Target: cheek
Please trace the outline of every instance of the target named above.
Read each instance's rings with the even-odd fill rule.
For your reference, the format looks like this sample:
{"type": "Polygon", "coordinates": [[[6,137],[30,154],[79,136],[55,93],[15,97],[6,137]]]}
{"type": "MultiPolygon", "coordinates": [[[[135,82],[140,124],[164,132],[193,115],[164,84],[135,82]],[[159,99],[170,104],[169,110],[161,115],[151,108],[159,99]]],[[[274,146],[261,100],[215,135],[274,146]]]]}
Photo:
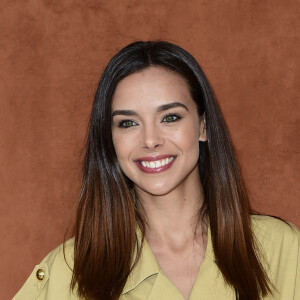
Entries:
{"type": "Polygon", "coordinates": [[[129,141],[125,134],[114,134],[113,132],[112,137],[112,139],[116,154],[121,167],[122,169],[125,160],[129,158],[132,151],[133,143],[129,141]]]}
{"type": "Polygon", "coordinates": [[[121,146],[122,144],[121,135],[116,134],[112,133],[112,139],[114,147],[118,160],[119,160],[119,157],[122,156],[122,150],[121,146]]]}
{"type": "Polygon", "coordinates": [[[186,151],[194,151],[199,148],[199,132],[198,126],[193,123],[192,123],[187,126],[181,129],[176,131],[174,135],[174,139],[178,145],[180,145],[181,148],[186,151]]]}

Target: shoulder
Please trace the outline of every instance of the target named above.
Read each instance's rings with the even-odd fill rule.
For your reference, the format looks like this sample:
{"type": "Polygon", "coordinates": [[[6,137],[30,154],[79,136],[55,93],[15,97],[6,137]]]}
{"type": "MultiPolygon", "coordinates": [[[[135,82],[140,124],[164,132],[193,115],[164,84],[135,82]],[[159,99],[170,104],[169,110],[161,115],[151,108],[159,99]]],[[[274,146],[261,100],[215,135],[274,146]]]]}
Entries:
{"type": "Polygon", "coordinates": [[[300,271],[300,255],[299,251],[300,239],[300,235],[299,231],[295,226],[291,224],[276,218],[267,216],[256,215],[251,217],[252,225],[256,243],[256,249],[263,265],[274,287],[273,294],[274,298],[269,299],[299,299],[300,291],[299,275],[300,271]]]}
{"type": "Polygon", "coordinates": [[[298,229],[293,224],[289,223],[277,218],[269,216],[259,215],[253,215],[251,218],[252,223],[252,227],[257,244],[258,248],[263,248],[264,252],[271,252],[273,253],[277,251],[283,253],[281,252],[289,251],[293,250],[298,252],[299,248],[300,240],[300,233],[298,229]]]}
{"type": "Polygon", "coordinates": [[[258,239],[262,239],[267,240],[273,243],[277,243],[281,241],[284,242],[299,242],[300,237],[300,233],[297,227],[290,223],[284,221],[280,219],[274,217],[262,215],[252,215],[251,217],[252,227],[255,235],[258,239]]]}
{"type": "Polygon", "coordinates": [[[36,265],[31,274],[21,289],[12,300],[46,299],[53,300],[57,299],[63,295],[62,299],[74,299],[70,290],[70,284],[72,277],[72,272],[74,261],[74,239],[70,239],[53,250],[44,258],[40,264],[36,265]]]}
{"type": "Polygon", "coordinates": [[[48,281],[50,284],[57,281],[61,281],[62,279],[70,281],[72,276],[72,272],[74,263],[74,240],[73,238],[60,245],[49,253],[42,261],[38,266],[41,269],[45,271],[45,276],[46,278],[42,281],[48,281]]]}
{"type": "Polygon", "coordinates": [[[74,262],[74,238],[73,238],[60,245],[49,253],[43,260],[40,264],[47,264],[48,268],[49,268],[49,272],[53,273],[55,271],[60,271],[67,272],[72,271],[74,262]]]}

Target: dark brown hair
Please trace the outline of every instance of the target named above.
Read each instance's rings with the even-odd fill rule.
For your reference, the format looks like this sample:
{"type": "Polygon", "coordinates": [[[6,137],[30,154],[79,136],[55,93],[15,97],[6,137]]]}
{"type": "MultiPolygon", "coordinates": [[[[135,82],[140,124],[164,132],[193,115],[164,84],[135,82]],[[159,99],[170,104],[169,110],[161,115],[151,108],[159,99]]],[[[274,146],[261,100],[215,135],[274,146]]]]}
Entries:
{"type": "Polygon", "coordinates": [[[136,42],[129,45],[116,54],[105,69],[98,86],[91,114],[83,170],[82,185],[77,212],[75,228],[74,266],[71,287],[77,289],[79,295],[86,299],[118,299],[133,268],[132,264],[137,258],[133,254],[136,246],[139,254],[141,246],[136,244],[136,226],[140,227],[144,236],[145,221],[135,206],[130,191],[132,184],[121,171],[112,141],[111,126],[111,102],[117,85],[124,77],[152,66],[160,66],[177,72],[187,81],[193,98],[197,105],[199,115],[206,114],[207,143],[200,142],[199,169],[204,192],[204,203],[199,214],[199,222],[206,220],[210,223],[213,248],[217,264],[226,282],[234,288],[237,299],[250,299],[255,300],[271,292],[269,280],[259,260],[251,225],[250,216],[251,212],[249,202],[233,151],[226,126],[212,90],[204,73],[194,58],[185,50],[173,44],[165,42],[136,42]]]}

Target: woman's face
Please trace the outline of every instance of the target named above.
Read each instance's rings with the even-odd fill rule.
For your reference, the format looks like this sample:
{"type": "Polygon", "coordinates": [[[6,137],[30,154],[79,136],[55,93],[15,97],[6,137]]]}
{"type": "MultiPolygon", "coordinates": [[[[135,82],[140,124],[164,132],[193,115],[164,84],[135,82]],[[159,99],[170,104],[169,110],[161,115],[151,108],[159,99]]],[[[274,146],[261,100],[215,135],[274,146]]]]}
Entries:
{"type": "Polygon", "coordinates": [[[122,170],[129,179],[134,183],[135,187],[153,195],[163,195],[183,186],[190,180],[199,179],[198,165],[199,147],[199,140],[204,141],[206,137],[202,119],[198,117],[197,107],[190,94],[189,87],[181,75],[161,67],[150,67],[142,71],[132,74],[121,81],[116,88],[112,103],[112,138],[118,160],[122,170]]]}

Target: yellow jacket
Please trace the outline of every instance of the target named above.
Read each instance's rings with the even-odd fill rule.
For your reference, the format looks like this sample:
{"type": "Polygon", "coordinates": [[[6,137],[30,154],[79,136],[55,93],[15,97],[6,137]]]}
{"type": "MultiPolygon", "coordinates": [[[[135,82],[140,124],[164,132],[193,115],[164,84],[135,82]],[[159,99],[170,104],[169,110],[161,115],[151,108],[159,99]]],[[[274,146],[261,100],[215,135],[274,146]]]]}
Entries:
{"type": "MultiPolygon", "coordinates": [[[[300,232],[294,227],[290,227],[282,221],[266,216],[253,216],[252,219],[254,232],[258,243],[265,255],[264,265],[270,278],[276,289],[272,295],[263,299],[280,299],[285,300],[300,299],[300,258],[299,254],[300,232]]],[[[54,250],[35,268],[22,288],[12,300],[80,300],[78,296],[70,290],[70,282],[72,274],[74,239],[67,241],[65,249],[67,264],[64,257],[61,245],[54,250]]],[[[145,240],[139,262],[129,277],[119,300],[185,300],[178,290],[162,272],[149,246],[145,240]]],[[[189,299],[194,300],[228,300],[235,299],[234,291],[224,281],[215,263],[210,233],[208,231],[208,240],[206,252],[189,299]]]]}

